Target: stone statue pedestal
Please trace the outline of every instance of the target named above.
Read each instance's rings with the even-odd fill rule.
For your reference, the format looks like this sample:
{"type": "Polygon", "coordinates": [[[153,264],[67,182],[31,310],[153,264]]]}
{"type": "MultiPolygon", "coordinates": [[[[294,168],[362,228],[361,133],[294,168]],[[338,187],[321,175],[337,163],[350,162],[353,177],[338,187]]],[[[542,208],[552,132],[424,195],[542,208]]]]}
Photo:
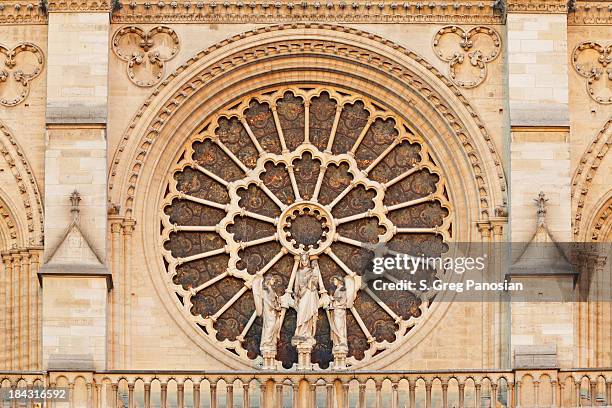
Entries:
{"type": "Polygon", "coordinates": [[[273,370],[277,369],[276,354],[276,347],[270,347],[268,348],[262,348],[261,351],[263,359],[263,364],[262,369],[265,370],[273,370]]]}
{"type": "Polygon", "coordinates": [[[348,347],[343,345],[344,346],[335,346],[332,351],[334,359],[333,364],[333,369],[338,370],[343,370],[347,369],[347,365],[346,361],[348,353],[348,347]]]}
{"type": "Polygon", "coordinates": [[[294,336],[292,340],[292,345],[295,346],[298,352],[298,357],[297,370],[312,370],[313,366],[311,362],[311,353],[315,342],[314,339],[305,339],[294,336]]]}

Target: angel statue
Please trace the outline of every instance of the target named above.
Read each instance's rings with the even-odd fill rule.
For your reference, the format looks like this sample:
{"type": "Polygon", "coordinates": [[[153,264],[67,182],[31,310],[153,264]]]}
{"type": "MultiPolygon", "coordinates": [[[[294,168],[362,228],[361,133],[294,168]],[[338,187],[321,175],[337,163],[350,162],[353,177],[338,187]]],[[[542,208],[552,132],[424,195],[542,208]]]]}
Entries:
{"type": "Polygon", "coordinates": [[[341,369],[346,367],[346,359],[348,352],[347,328],[346,311],[352,308],[360,285],[361,276],[346,276],[343,278],[340,276],[332,276],[331,282],[335,289],[328,308],[331,314],[331,318],[329,319],[333,346],[332,352],[334,356],[334,368],[341,369]]]}
{"type": "Polygon", "coordinates": [[[257,315],[262,317],[263,326],[261,335],[260,348],[264,360],[263,369],[275,369],[276,365],[275,361],[277,346],[277,342],[280,332],[280,327],[281,323],[280,319],[281,309],[280,299],[274,290],[274,286],[277,281],[277,277],[270,275],[265,277],[258,275],[253,279],[253,295],[257,315]]]}

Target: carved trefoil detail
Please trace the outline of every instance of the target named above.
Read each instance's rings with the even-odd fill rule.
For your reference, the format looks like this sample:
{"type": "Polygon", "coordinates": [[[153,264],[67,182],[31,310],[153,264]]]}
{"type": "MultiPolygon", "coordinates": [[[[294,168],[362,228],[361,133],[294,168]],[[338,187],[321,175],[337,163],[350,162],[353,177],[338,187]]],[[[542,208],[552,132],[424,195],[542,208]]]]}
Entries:
{"type": "Polygon", "coordinates": [[[131,82],[140,87],[149,87],[160,83],[165,75],[165,63],[175,57],[180,49],[180,41],[176,32],[171,28],[164,26],[158,26],[147,31],[135,26],[128,26],[118,30],[113,36],[112,43],[113,51],[119,58],[127,63],[127,75],[131,82]]]}
{"type": "Polygon", "coordinates": [[[593,41],[583,41],[576,46],[572,55],[572,64],[577,73],[586,79],[586,89],[588,94],[592,99],[601,104],[608,104],[612,103],[612,43],[605,46],[593,41]]]}
{"type": "Polygon", "coordinates": [[[501,52],[501,38],[495,30],[484,26],[476,26],[467,31],[458,26],[451,25],[441,28],[435,35],[433,41],[433,47],[437,57],[448,63],[448,71],[450,79],[457,85],[464,88],[473,88],[483,83],[487,76],[487,64],[496,59],[501,52]]]}
{"type": "Polygon", "coordinates": [[[42,50],[37,46],[28,42],[19,44],[12,49],[0,44],[0,105],[10,107],[18,105],[26,99],[29,94],[30,88],[30,81],[39,76],[43,69],[44,65],[44,58],[42,50]]]}

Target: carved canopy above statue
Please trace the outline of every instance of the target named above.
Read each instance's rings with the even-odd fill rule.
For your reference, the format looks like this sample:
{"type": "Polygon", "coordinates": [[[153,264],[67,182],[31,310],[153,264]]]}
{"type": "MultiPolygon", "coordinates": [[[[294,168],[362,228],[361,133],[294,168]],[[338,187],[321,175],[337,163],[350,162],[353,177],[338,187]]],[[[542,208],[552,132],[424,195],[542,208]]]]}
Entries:
{"type": "MultiPolygon", "coordinates": [[[[451,238],[451,209],[444,181],[423,140],[397,115],[386,107],[362,95],[336,88],[304,85],[271,89],[249,95],[230,104],[207,120],[184,146],[184,152],[168,178],[168,186],[163,203],[162,232],[162,251],[170,284],[189,319],[222,347],[248,361],[260,356],[261,317],[257,317],[251,291],[254,276],[275,275],[274,288],[279,296],[292,290],[290,282],[298,264],[299,254],[305,251],[317,259],[326,293],[333,293],[332,276],[361,275],[367,272],[375,252],[419,254],[440,253],[451,238]]],[[[362,362],[387,349],[410,331],[428,309],[431,299],[407,292],[376,294],[370,289],[365,279],[347,316],[348,365],[362,362]]],[[[296,322],[295,309],[285,306],[276,357],[287,369],[297,362],[297,353],[291,342],[296,322]]],[[[333,358],[328,315],[320,308],[312,362],[326,369],[333,358]]]]}

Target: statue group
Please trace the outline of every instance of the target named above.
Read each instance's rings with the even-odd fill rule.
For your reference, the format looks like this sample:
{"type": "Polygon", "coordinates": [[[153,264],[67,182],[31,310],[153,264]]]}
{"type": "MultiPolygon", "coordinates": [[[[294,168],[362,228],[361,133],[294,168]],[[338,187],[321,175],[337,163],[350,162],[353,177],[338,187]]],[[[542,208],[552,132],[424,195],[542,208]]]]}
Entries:
{"type": "Polygon", "coordinates": [[[334,358],[333,369],[343,369],[347,367],[348,344],[347,333],[347,310],[351,309],[360,285],[360,276],[334,276],[329,280],[334,289],[330,297],[325,287],[317,259],[312,259],[306,252],[299,255],[299,265],[292,275],[287,290],[283,296],[278,296],[274,289],[278,278],[272,275],[265,276],[257,275],[253,281],[253,293],[257,315],[261,317],[263,325],[260,346],[264,369],[277,369],[276,355],[277,343],[286,310],[291,307],[297,311],[296,327],[292,342],[298,353],[297,369],[312,369],[311,353],[316,342],[315,338],[319,309],[323,308],[327,314],[333,345],[332,351],[334,358]]]}

